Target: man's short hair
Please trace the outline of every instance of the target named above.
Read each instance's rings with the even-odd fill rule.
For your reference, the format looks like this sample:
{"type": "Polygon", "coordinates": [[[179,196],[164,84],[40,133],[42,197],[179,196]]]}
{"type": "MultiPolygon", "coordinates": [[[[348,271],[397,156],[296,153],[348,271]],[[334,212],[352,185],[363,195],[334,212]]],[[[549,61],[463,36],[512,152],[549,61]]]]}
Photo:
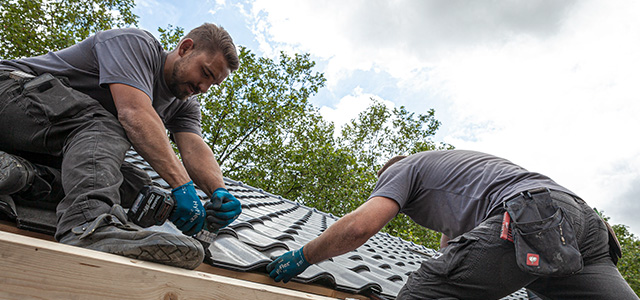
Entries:
{"type": "Polygon", "coordinates": [[[239,67],[239,61],[236,47],[230,35],[223,27],[210,23],[204,23],[204,24],[191,30],[183,39],[188,38],[192,39],[194,42],[194,50],[198,51],[203,50],[213,54],[217,53],[218,51],[222,52],[230,70],[235,72],[239,67]]]}
{"type": "Polygon", "coordinates": [[[407,157],[408,156],[403,155],[399,155],[390,159],[377,173],[377,177],[379,178],[383,172],[387,169],[392,165],[401,160],[407,157]]]}

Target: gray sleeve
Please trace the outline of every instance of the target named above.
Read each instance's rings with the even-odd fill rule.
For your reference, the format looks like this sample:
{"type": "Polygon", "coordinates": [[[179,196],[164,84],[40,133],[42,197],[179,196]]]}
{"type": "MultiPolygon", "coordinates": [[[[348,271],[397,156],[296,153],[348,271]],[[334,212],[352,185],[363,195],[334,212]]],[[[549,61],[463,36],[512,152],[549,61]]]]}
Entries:
{"type": "Polygon", "coordinates": [[[165,123],[165,127],[172,133],[183,132],[191,132],[202,136],[201,123],[201,115],[199,102],[194,97],[188,100],[179,102],[182,103],[173,114],[169,117],[165,123]]]}
{"type": "Polygon", "coordinates": [[[153,99],[153,85],[155,72],[159,67],[159,62],[161,62],[161,54],[154,45],[153,40],[142,34],[128,34],[110,35],[111,32],[106,32],[96,36],[97,39],[94,48],[95,54],[97,58],[100,78],[100,85],[106,88],[108,84],[115,83],[122,83],[136,88],[148,95],[150,99],[153,99]]]}
{"type": "Polygon", "coordinates": [[[369,198],[370,199],[377,196],[389,198],[397,202],[401,209],[410,201],[412,193],[416,184],[416,179],[415,168],[410,164],[405,163],[401,161],[393,165],[383,172],[369,198]]]}

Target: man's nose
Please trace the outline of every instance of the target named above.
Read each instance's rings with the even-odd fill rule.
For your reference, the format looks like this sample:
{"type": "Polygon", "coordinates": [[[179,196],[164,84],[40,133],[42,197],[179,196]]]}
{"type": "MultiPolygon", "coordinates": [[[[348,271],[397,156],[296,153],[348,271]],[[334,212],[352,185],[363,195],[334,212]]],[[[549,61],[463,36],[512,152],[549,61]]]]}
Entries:
{"type": "Polygon", "coordinates": [[[198,88],[200,93],[206,93],[210,87],[211,85],[211,83],[207,82],[201,82],[200,84],[199,82],[198,88]]]}

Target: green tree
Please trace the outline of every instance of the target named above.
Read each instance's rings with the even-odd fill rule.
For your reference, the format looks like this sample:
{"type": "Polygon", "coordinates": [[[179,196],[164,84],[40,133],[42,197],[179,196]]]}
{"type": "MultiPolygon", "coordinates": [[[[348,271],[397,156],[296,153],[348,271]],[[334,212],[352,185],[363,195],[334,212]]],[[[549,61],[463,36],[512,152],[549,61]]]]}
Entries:
{"type": "Polygon", "coordinates": [[[160,34],[160,42],[165,50],[170,51],[174,49],[178,44],[184,34],[184,28],[178,26],[168,25],[166,29],[162,28],[157,29],[160,34]]]}
{"type": "Polygon", "coordinates": [[[617,267],[622,275],[637,295],[640,296],[640,239],[628,231],[628,226],[617,224],[612,226],[617,236],[621,246],[622,252],[622,257],[618,262],[617,267]]]}
{"type": "MultiPolygon", "coordinates": [[[[640,296],[640,239],[630,232],[627,225],[615,224],[617,225],[611,225],[617,237],[621,247],[622,256],[617,263],[617,267],[623,277],[638,296],[640,296]]],[[[607,222],[609,222],[610,217],[604,215],[604,211],[594,210],[607,222]]]]}
{"type": "Polygon", "coordinates": [[[208,94],[201,98],[203,114],[202,121],[204,138],[211,146],[226,176],[239,180],[293,200],[301,200],[301,194],[313,180],[312,174],[306,170],[315,169],[321,159],[313,159],[317,154],[333,152],[331,137],[333,126],[322,120],[317,109],[309,102],[309,98],[325,85],[324,75],[311,71],[315,63],[309,60],[309,55],[299,55],[289,56],[282,53],[277,62],[268,58],[259,58],[244,47],[240,47],[240,69],[233,73],[217,88],[212,88],[208,94]]]}
{"type": "MultiPolygon", "coordinates": [[[[435,117],[435,110],[430,110],[425,114],[418,114],[409,111],[403,106],[392,109],[372,98],[372,104],[356,118],[352,120],[342,129],[339,141],[340,145],[352,153],[357,161],[358,169],[362,170],[356,188],[359,189],[360,198],[352,203],[350,210],[361,204],[373,189],[376,182],[376,174],[386,161],[396,155],[408,155],[423,151],[454,149],[451,145],[433,142],[433,137],[441,124],[435,117]]],[[[441,234],[418,225],[405,215],[400,214],[383,228],[383,231],[402,238],[431,248],[438,249],[441,234]]]]}
{"type": "MultiPolygon", "coordinates": [[[[203,135],[215,154],[226,176],[329,213],[341,216],[353,210],[365,201],[376,183],[376,172],[390,157],[401,154],[411,154],[421,151],[452,148],[448,145],[435,143],[432,138],[440,125],[432,110],[425,114],[410,113],[405,107],[389,108],[380,102],[372,99],[372,104],[342,129],[338,137],[334,136],[335,129],[333,124],[325,121],[309,100],[326,83],[323,75],[312,71],[315,63],[310,60],[308,54],[289,56],[282,53],[277,61],[257,56],[244,47],[240,47],[240,69],[232,74],[217,88],[213,88],[201,98],[203,135]]],[[[384,230],[410,240],[432,247],[438,243],[439,235],[415,224],[408,218],[401,216],[392,221],[384,230]]]]}
{"type": "Polygon", "coordinates": [[[59,50],[72,45],[84,39],[95,32],[116,27],[137,26],[137,17],[132,11],[134,0],[0,0],[0,58],[8,59],[40,55],[50,51],[59,50]]]}
{"type": "Polygon", "coordinates": [[[425,114],[418,114],[409,111],[403,106],[391,109],[381,102],[371,98],[372,104],[342,128],[341,135],[338,140],[342,147],[352,150],[357,156],[361,165],[368,167],[373,175],[390,158],[397,155],[408,155],[423,151],[452,148],[448,145],[434,142],[432,138],[441,124],[435,117],[435,112],[432,108],[425,114]]]}

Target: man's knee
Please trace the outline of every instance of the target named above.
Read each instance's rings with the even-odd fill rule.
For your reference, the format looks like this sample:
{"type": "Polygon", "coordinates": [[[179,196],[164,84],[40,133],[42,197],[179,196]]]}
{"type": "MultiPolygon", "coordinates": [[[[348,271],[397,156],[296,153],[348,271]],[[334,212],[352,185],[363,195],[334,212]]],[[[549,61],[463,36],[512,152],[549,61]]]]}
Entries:
{"type": "Polygon", "coordinates": [[[131,163],[125,161],[121,167],[121,172],[123,175],[123,182],[120,187],[121,203],[122,207],[126,208],[130,208],[137,196],[140,190],[146,185],[151,185],[152,181],[149,175],[145,171],[131,163]]]}

